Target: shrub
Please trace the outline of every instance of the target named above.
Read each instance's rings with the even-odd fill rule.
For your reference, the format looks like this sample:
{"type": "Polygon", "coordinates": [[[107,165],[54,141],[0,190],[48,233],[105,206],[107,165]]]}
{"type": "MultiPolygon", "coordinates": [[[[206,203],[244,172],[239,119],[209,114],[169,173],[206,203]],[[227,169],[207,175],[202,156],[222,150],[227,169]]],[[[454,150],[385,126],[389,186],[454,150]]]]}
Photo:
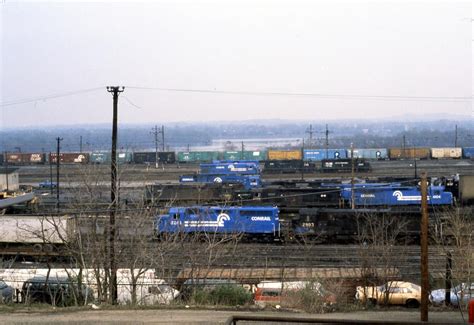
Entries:
{"type": "Polygon", "coordinates": [[[235,285],[220,285],[209,291],[210,290],[199,289],[194,291],[192,297],[192,301],[197,304],[225,305],[231,306],[240,305],[244,305],[251,302],[253,297],[252,294],[242,287],[235,285]]]}

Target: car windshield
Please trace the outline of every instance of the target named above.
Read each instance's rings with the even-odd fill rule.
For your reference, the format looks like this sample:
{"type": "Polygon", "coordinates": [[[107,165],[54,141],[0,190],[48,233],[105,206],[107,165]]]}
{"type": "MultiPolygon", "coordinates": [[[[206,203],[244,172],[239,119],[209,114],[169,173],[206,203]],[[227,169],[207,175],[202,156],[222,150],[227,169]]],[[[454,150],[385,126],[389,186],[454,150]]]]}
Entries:
{"type": "Polygon", "coordinates": [[[4,289],[5,288],[9,286],[2,280],[0,280],[0,289],[4,289]]]}
{"type": "Polygon", "coordinates": [[[411,284],[410,287],[415,290],[420,291],[421,291],[421,287],[415,284],[411,284]]]}

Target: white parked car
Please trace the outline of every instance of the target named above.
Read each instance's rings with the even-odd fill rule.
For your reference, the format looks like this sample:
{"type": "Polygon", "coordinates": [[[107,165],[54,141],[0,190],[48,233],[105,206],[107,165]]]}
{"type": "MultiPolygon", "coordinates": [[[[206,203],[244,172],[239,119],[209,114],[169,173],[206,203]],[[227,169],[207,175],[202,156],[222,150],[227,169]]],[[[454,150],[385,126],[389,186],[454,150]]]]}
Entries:
{"type": "MultiPolygon", "coordinates": [[[[450,292],[450,296],[451,304],[455,306],[459,306],[459,304],[463,305],[467,305],[470,299],[474,299],[474,282],[469,285],[468,283],[462,283],[452,288],[450,292]]],[[[432,304],[439,305],[445,303],[445,289],[438,289],[432,291],[430,296],[430,300],[432,304]]]]}

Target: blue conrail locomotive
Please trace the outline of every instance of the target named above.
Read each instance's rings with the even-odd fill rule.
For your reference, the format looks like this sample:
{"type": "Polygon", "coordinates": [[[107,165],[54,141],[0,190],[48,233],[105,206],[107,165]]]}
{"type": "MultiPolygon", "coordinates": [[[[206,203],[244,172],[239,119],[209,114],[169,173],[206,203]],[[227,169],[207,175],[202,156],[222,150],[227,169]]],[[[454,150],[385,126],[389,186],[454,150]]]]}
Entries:
{"type": "Polygon", "coordinates": [[[167,214],[157,216],[155,220],[155,231],[156,235],[174,234],[179,233],[183,234],[196,233],[231,234],[240,234],[246,237],[263,238],[270,238],[276,241],[280,236],[280,232],[279,213],[278,208],[272,206],[242,207],[232,206],[228,207],[214,206],[196,206],[192,207],[172,207],[167,214]]]}

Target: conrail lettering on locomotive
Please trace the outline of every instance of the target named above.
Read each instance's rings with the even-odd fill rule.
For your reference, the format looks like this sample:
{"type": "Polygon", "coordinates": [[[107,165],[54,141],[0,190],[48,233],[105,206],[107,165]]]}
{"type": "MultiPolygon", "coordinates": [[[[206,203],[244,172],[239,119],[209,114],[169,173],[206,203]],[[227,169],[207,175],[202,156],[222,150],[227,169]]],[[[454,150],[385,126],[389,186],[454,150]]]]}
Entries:
{"type": "Polygon", "coordinates": [[[271,218],[268,216],[255,216],[250,218],[252,219],[250,220],[255,221],[271,221],[271,218]]]}

